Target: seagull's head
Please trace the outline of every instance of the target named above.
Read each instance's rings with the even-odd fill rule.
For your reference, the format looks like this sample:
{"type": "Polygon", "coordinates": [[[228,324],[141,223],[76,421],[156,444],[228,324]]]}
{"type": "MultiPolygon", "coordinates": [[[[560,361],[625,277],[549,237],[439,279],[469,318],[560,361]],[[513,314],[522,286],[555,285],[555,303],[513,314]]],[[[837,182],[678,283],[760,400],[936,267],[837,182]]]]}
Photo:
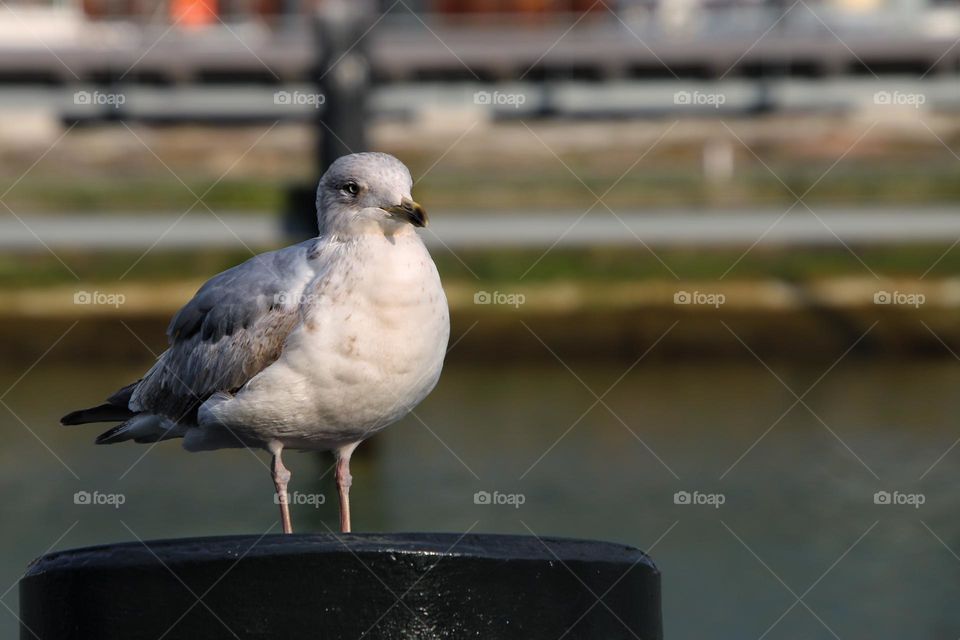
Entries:
{"type": "Polygon", "coordinates": [[[412,231],[412,227],[424,227],[427,223],[426,211],[411,198],[412,178],[406,165],[387,153],[355,153],[341,157],[334,162],[320,180],[317,193],[317,205],[318,221],[321,234],[347,236],[369,233],[380,233],[388,235],[412,231]]]}

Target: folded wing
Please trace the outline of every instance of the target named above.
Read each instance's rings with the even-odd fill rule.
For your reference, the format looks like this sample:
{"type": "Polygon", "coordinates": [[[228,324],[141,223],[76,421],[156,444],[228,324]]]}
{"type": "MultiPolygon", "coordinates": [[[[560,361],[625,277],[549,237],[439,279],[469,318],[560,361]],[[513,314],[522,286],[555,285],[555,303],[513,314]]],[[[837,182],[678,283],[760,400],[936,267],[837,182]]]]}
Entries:
{"type": "MultiPolygon", "coordinates": [[[[109,442],[132,438],[148,442],[159,424],[187,427],[195,425],[197,410],[206,399],[218,392],[233,393],[279,357],[287,337],[300,320],[299,308],[308,286],[319,274],[315,257],[322,248],[319,240],[312,240],[287,248],[259,255],[210,279],[172,319],[167,330],[170,346],[141,380],[118,391],[103,405],[70,413],[61,422],[69,424],[127,419],[129,426],[120,425],[110,431],[109,442]],[[160,419],[145,422],[145,414],[160,419]]],[[[170,436],[182,435],[182,429],[174,429],[170,436]]]]}

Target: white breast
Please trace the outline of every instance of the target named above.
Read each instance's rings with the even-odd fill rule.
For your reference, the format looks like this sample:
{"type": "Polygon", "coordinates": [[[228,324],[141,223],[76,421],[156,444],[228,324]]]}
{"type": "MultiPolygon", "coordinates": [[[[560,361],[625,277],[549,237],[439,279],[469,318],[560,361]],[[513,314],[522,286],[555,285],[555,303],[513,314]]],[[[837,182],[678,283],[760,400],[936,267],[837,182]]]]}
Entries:
{"type": "Polygon", "coordinates": [[[327,274],[306,290],[301,323],[288,338],[280,359],[258,375],[229,403],[230,428],[259,439],[280,439],[287,447],[325,449],[360,440],[404,416],[430,392],[438,380],[449,336],[449,317],[446,299],[434,264],[418,236],[412,233],[396,237],[365,236],[342,247],[327,274]]]}

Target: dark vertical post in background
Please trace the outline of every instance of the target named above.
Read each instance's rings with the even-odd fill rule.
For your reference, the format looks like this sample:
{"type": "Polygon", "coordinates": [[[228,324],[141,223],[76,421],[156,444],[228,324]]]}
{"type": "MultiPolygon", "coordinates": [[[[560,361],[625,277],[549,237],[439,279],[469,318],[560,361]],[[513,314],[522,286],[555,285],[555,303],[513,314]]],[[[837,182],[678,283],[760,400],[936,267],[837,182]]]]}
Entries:
{"type": "Polygon", "coordinates": [[[313,25],[316,60],[313,71],[316,93],[323,98],[315,119],[316,171],[315,178],[309,185],[294,185],[288,193],[285,229],[291,235],[305,238],[316,236],[315,192],[318,179],[334,160],[343,155],[368,150],[366,130],[368,96],[371,83],[371,69],[366,36],[372,22],[374,7],[369,1],[327,0],[320,3],[314,14],[313,25]]]}
{"type": "Polygon", "coordinates": [[[369,55],[364,35],[370,24],[371,11],[368,2],[326,1],[316,13],[314,27],[319,56],[319,64],[316,70],[318,91],[325,97],[324,108],[318,112],[318,164],[322,172],[334,160],[343,155],[367,150],[365,126],[367,115],[367,101],[371,75],[369,55]]]}

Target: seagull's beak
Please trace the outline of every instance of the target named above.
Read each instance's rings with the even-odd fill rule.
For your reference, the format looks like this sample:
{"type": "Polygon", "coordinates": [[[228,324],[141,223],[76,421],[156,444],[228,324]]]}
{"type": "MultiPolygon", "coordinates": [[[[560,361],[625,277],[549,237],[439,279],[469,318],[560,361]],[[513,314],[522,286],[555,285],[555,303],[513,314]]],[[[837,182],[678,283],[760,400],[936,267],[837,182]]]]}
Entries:
{"type": "Polygon", "coordinates": [[[428,223],[427,213],[421,205],[408,198],[403,198],[399,205],[384,207],[384,210],[390,213],[394,219],[411,223],[414,227],[425,227],[428,223]]]}

